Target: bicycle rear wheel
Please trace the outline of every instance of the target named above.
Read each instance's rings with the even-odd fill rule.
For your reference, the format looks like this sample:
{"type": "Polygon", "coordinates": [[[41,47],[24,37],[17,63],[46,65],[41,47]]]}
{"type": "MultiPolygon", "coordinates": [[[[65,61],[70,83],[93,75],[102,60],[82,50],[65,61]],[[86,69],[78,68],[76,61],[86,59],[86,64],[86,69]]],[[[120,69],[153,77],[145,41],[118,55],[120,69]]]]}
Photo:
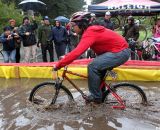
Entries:
{"type": "Polygon", "coordinates": [[[72,99],[73,101],[73,97],[71,93],[66,87],[62,85],[58,88],[55,86],[57,84],[54,82],[45,82],[43,83],[42,83],[34,87],[31,92],[29,97],[29,101],[30,101],[35,104],[40,106],[45,107],[50,106],[52,104],[56,106],[63,105],[71,101],[72,99]]]}
{"type": "Polygon", "coordinates": [[[114,29],[118,29],[120,26],[120,21],[118,17],[111,17],[111,20],[114,24],[114,29]]]}
{"type": "MultiPolygon", "coordinates": [[[[122,100],[125,104],[127,108],[132,108],[140,106],[142,103],[142,105],[146,105],[147,103],[147,98],[144,92],[141,88],[136,85],[128,83],[120,83],[116,84],[115,83],[112,87],[111,85],[111,90],[117,94],[122,100]]],[[[109,104],[114,105],[118,105],[118,102],[109,90],[107,90],[104,94],[103,98],[103,102],[109,104]]]]}

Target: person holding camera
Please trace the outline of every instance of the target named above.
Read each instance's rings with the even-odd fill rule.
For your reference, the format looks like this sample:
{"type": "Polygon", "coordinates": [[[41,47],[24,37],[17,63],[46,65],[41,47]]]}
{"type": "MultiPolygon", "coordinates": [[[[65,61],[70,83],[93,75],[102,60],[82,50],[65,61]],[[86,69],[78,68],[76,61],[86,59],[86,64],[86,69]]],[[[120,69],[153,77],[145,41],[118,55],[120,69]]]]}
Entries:
{"type": "Polygon", "coordinates": [[[42,54],[43,62],[47,62],[47,50],[48,50],[50,57],[50,62],[53,62],[54,60],[54,53],[53,49],[52,34],[52,26],[50,24],[48,16],[45,16],[44,21],[44,25],[40,26],[38,30],[38,42],[39,40],[38,44],[38,48],[40,45],[42,52],[42,54]]]}
{"type": "Polygon", "coordinates": [[[17,33],[13,33],[12,34],[11,29],[9,26],[5,26],[7,27],[4,27],[4,32],[0,37],[0,41],[3,45],[3,50],[4,62],[7,63],[11,62],[14,63],[16,62],[16,57],[15,59],[16,54],[16,50],[15,45],[16,41],[19,39],[19,35],[17,33]]]}
{"type": "Polygon", "coordinates": [[[30,62],[30,57],[32,56],[33,61],[36,61],[36,51],[37,47],[36,43],[37,43],[35,31],[38,27],[38,26],[35,20],[34,16],[31,18],[33,19],[33,23],[31,23],[29,18],[28,17],[24,17],[23,19],[23,23],[19,28],[19,34],[21,37],[23,42],[24,50],[24,62],[30,62]]]}
{"type": "MultiPolygon", "coordinates": [[[[15,44],[16,50],[16,63],[20,63],[20,56],[21,58],[20,51],[21,43],[21,39],[19,39],[21,38],[17,39],[15,44]]],[[[11,30],[12,33],[16,33],[18,36],[18,27],[16,27],[16,20],[12,19],[10,19],[9,22],[11,30]]]]}

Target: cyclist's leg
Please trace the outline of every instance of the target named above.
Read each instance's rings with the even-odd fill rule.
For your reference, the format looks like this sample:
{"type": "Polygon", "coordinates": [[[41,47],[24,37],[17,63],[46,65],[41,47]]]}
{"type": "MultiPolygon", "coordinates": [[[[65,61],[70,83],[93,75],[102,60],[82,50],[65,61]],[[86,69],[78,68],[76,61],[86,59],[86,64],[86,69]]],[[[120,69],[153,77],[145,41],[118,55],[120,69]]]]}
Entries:
{"type": "Polygon", "coordinates": [[[12,63],[15,63],[16,61],[16,49],[15,49],[11,51],[10,54],[10,59],[12,63]]]}
{"type": "Polygon", "coordinates": [[[31,53],[31,47],[29,46],[25,47],[24,48],[24,62],[29,62],[31,53]]]}
{"type": "Polygon", "coordinates": [[[37,49],[37,45],[32,45],[31,47],[31,51],[33,59],[33,62],[36,62],[36,57],[37,49]]]}
{"type": "Polygon", "coordinates": [[[41,44],[43,45],[41,45],[42,56],[43,62],[47,62],[47,54],[46,56],[47,52],[46,54],[47,49],[46,51],[46,45],[41,44]]]}
{"type": "Polygon", "coordinates": [[[50,58],[50,62],[53,62],[54,61],[54,57],[53,44],[49,43],[51,44],[48,44],[47,48],[49,52],[50,58]]]}
{"type": "Polygon", "coordinates": [[[135,45],[131,45],[130,48],[132,50],[131,53],[131,60],[135,60],[135,45]]]}
{"type": "Polygon", "coordinates": [[[60,47],[59,43],[55,43],[55,49],[57,56],[58,60],[60,57],[60,47]]]}
{"type": "Polygon", "coordinates": [[[130,55],[130,53],[129,49],[127,49],[118,53],[113,53],[109,52],[96,57],[88,66],[88,82],[89,90],[91,94],[92,97],[97,100],[97,99],[101,99],[102,97],[102,93],[99,88],[101,81],[101,79],[104,74],[101,73],[102,71],[107,69],[116,67],[126,62],[128,59],[130,55]]]}
{"type": "Polygon", "coordinates": [[[21,59],[20,51],[20,47],[17,47],[16,50],[16,63],[20,63],[20,57],[21,59]]]}
{"type": "Polygon", "coordinates": [[[64,42],[63,41],[60,45],[60,56],[61,56],[65,55],[66,49],[66,43],[64,42]]]}
{"type": "Polygon", "coordinates": [[[4,63],[9,63],[9,52],[7,51],[3,51],[4,61],[4,63]]]}

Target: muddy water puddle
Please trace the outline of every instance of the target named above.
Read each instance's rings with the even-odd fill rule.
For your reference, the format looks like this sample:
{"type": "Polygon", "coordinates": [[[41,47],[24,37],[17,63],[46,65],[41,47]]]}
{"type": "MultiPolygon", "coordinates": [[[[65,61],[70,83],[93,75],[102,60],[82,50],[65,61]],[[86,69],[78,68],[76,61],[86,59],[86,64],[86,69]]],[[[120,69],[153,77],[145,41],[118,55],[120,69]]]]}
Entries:
{"type": "MultiPolygon", "coordinates": [[[[101,105],[94,105],[90,104],[86,105],[84,101],[81,97],[79,93],[77,93],[74,89],[70,88],[71,86],[67,83],[65,83],[71,90],[75,99],[75,102],[71,104],[66,104],[62,109],[56,110],[50,110],[36,109],[38,108],[27,101],[31,89],[33,86],[47,80],[41,79],[14,79],[8,80],[4,79],[0,79],[0,130],[160,130],[160,82],[134,82],[138,85],[145,91],[149,101],[149,105],[145,107],[143,106],[139,109],[135,109],[117,110],[113,109],[109,106],[103,104],[101,105]]],[[[74,82],[76,82],[83,90],[87,92],[87,81],[83,80],[78,80],[74,82]]]]}

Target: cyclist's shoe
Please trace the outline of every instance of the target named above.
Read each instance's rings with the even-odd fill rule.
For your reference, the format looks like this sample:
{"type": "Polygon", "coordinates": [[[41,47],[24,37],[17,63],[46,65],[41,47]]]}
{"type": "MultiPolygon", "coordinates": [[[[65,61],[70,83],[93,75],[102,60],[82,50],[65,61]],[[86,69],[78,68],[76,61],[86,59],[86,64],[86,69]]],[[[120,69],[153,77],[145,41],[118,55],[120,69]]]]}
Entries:
{"type": "Polygon", "coordinates": [[[94,97],[90,95],[91,96],[87,96],[86,101],[87,104],[92,102],[96,104],[101,104],[102,103],[102,99],[100,98],[94,98],[94,97]]]}

